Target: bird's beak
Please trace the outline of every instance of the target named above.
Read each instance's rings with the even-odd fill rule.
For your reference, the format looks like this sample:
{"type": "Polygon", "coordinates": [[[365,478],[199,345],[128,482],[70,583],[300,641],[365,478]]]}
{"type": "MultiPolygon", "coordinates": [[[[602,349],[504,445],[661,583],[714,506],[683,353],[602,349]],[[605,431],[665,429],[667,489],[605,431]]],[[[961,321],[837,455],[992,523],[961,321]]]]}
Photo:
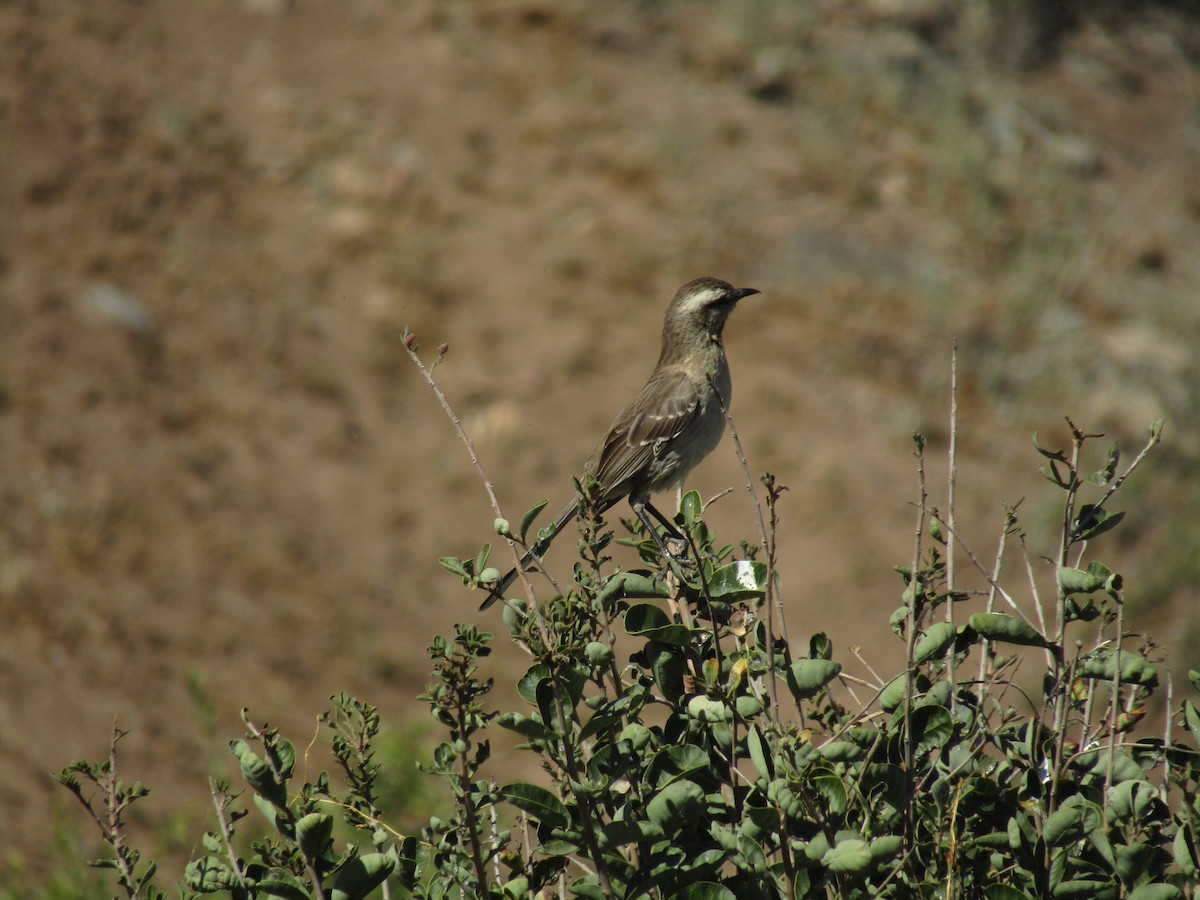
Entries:
{"type": "Polygon", "coordinates": [[[740,300],[752,295],[759,294],[759,290],[752,288],[740,288],[735,291],[736,296],[735,299],[740,300]]]}

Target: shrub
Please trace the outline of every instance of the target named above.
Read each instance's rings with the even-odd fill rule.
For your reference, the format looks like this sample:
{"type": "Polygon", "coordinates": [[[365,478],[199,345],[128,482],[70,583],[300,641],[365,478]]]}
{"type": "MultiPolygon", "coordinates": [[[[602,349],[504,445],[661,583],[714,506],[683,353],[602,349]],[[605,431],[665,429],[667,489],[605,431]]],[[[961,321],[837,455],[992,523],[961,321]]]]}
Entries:
{"type": "MultiPolygon", "coordinates": [[[[1016,508],[1006,508],[994,558],[986,563],[967,549],[955,528],[952,497],[945,516],[929,505],[924,483],[924,440],[916,438],[920,491],[913,562],[900,568],[903,598],[889,625],[905,646],[906,666],[894,676],[851,675],[824,634],[791,641],[779,597],[774,512],[783,488],[767,475],[760,539],[736,547],[716,541],[697,493],[683,497],[671,556],[636,523],[624,526],[645,567],[614,573],[607,553],[616,533],[585,495],[577,561],[569,584],[553,583],[549,601],[507,600],[502,615],[508,638],[528,652],[532,663],[516,685],[522,706],[501,713],[487,706],[492,680],[482,673],[494,636],[466,624],[429,647],[435,675],[423,697],[447,733],[425,770],[444,780],[454,812],[431,819],[418,837],[389,829],[376,800],[378,710],[351,697],[336,696],[327,720],[338,778],[297,779],[293,744],[246,716],[247,735],[230,744],[256,807],[272,834],[246,848],[235,832],[247,810],[223,783],[211,784],[218,825],[184,874],[183,893],[242,897],[491,896],[766,898],[801,897],[1171,898],[1189,896],[1200,883],[1200,846],[1197,842],[1200,711],[1175,697],[1157,648],[1125,623],[1122,577],[1090,556],[1094,543],[1122,522],[1110,503],[1159,438],[1160,422],[1135,460],[1122,470],[1116,446],[1088,471],[1095,438],[1072,423],[1066,451],[1034,445],[1063,504],[1053,589],[1040,586],[1027,556],[1018,564],[1020,589],[1001,583],[1002,564],[1023,541],[1016,508]],[[517,734],[545,771],[544,783],[498,782],[489,771],[490,736],[497,727],[517,734]],[[1162,736],[1137,736],[1139,721],[1165,691],[1162,736]],[[968,558],[985,588],[964,591],[954,564],[968,558]],[[1019,668],[1039,670],[1036,689],[1015,680],[1019,668]]],[[[87,807],[112,851],[108,860],[127,896],[157,897],[152,871],[123,840],[122,814],[146,789],[116,780],[114,754],[103,763],[76,762],[58,777],[87,807]]],[[[472,590],[495,583],[488,545],[475,558],[442,560],[472,590]]],[[[529,547],[540,503],[512,531],[497,505],[496,530],[519,550],[529,547]]]]}

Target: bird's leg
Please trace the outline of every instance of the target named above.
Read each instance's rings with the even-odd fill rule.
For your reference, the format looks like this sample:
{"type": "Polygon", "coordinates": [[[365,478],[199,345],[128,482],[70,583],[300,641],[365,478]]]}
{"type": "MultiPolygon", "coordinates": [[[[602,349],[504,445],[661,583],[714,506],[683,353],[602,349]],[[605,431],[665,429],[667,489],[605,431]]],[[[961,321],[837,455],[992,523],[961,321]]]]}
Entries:
{"type": "MultiPolygon", "coordinates": [[[[666,517],[651,504],[647,501],[645,505],[649,511],[662,525],[672,541],[678,541],[682,547],[681,553],[685,553],[687,548],[687,538],[666,517]]],[[[691,560],[677,556],[672,553],[672,557],[676,559],[681,565],[691,565],[691,560]]]]}
{"type": "MultiPolygon", "coordinates": [[[[648,504],[639,504],[633,506],[635,513],[657,545],[664,558],[673,563],[681,566],[681,562],[669,548],[657,530],[646,511],[648,504]]],[[[661,521],[660,515],[656,511],[655,516],[661,521]]]]}
{"type": "Polygon", "coordinates": [[[684,568],[690,565],[690,561],[679,556],[669,548],[651,520],[651,515],[662,525],[672,539],[683,541],[683,536],[673,524],[646,499],[640,498],[637,502],[631,500],[631,505],[640,521],[654,540],[666,560],[678,569],[677,575],[682,579],[684,568]]]}
{"type": "Polygon", "coordinates": [[[679,540],[683,540],[683,536],[673,523],[669,520],[647,500],[643,505],[663,527],[671,538],[679,540]]]}

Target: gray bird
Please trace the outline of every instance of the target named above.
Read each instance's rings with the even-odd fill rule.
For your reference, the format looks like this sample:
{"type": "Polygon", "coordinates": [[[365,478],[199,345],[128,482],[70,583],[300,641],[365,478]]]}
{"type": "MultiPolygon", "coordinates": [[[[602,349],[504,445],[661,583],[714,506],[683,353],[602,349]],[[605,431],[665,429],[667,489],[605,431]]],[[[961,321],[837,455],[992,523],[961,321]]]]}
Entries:
{"type": "MultiPolygon", "coordinates": [[[[688,282],[678,289],[665,313],[660,356],[650,378],[635,398],[623,409],[585,465],[585,473],[596,478],[599,507],[604,511],[626,496],[639,519],[655,534],[646,513],[648,508],[664,525],[671,526],[649,505],[650,495],[682,484],[689,472],[717,446],[723,433],[731,397],[731,378],[722,338],[724,325],[739,300],[759,292],[752,288],[738,288],[709,276],[688,282]]],[[[520,569],[527,570],[534,559],[543,555],[554,538],[578,513],[581,499],[577,494],[556,518],[545,535],[521,559],[520,569]]],[[[485,610],[504,595],[519,573],[515,567],[497,583],[479,609],[485,610]]]]}

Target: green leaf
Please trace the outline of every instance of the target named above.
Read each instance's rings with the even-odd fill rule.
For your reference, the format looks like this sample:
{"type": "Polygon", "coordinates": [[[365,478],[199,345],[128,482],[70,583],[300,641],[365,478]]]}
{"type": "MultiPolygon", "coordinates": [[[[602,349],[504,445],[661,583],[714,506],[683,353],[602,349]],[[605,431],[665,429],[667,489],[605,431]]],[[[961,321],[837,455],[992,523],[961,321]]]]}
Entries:
{"type": "Polygon", "coordinates": [[[596,784],[606,786],[610,785],[619,778],[624,778],[636,767],[640,768],[640,757],[627,741],[618,740],[614,743],[605,743],[600,746],[587,762],[588,777],[596,784]]]}
{"type": "Polygon", "coordinates": [[[1007,832],[993,832],[974,837],[973,842],[976,845],[991,850],[1001,850],[1006,851],[1010,849],[1010,838],[1007,832]]]}
{"type": "MultiPolygon", "coordinates": [[[[1112,756],[1112,774],[1113,784],[1128,781],[1143,780],[1145,774],[1140,763],[1127,754],[1118,749],[1112,756]]],[[[1077,757],[1077,763],[1081,769],[1085,769],[1097,776],[1107,778],[1109,769],[1109,750],[1083,754],[1077,757]]]]}
{"type": "Polygon", "coordinates": [[[1025,646],[1046,647],[1048,643],[1042,635],[1026,622],[1004,613],[975,613],[969,617],[968,624],[976,633],[990,640],[1025,646]]]}
{"type": "Polygon", "coordinates": [[[869,869],[874,861],[868,843],[864,840],[856,838],[840,841],[822,857],[821,863],[834,872],[852,872],[857,873],[864,872],[869,869]]]}
{"type": "Polygon", "coordinates": [[[1130,650],[1115,651],[1101,648],[1083,659],[1076,670],[1079,677],[1097,680],[1114,681],[1119,675],[1121,684],[1133,684],[1155,687],[1158,682],[1156,669],[1140,653],[1130,650]]]}
{"type": "Polygon", "coordinates": [[[481,573],[486,567],[487,561],[490,555],[491,543],[484,543],[477,555],[474,567],[474,572],[481,573]]]}
{"type": "Polygon", "coordinates": [[[1182,900],[1185,896],[1183,892],[1172,884],[1145,884],[1134,889],[1128,896],[1128,900],[1182,900]]]}
{"type": "Polygon", "coordinates": [[[602,848],[620,846],[633,843],[654,842],[664,837],[664,831],[660,826],[652,822],[644,820],[629,821],[622,820],[610,823],[602,828],[600,834],[602,848]]]}
{"type": "Polygon", "coordinates": [[[832,659],[834,649],[832,640],[824,632],[819,632],[812,635],[809,640],[809,650],[807,656],[813,659],[832,659]]]}
{"type": "MultiPolygon", "coordinates": [[[[537,663],[529,668],[517,684],[518,693],[528,703],[537,709],[542,701],[541,693],[550,689],[551,674],[549,667],[541,663],[537,663]]],[[[559,670],[559,683],[565,705],[572,710],[578,703],[589,674],[578,669],[565,667],[559,670]]]]}
{"type": "Polygon", "coordinates": [[[1006,885],[994,884],[988,886],[983,895],[986,900],[1034,900],[1029,895],[1015,888],[1006,885]]]}
{"type": "Polygon", "coordinates": [[[396,847],[397,869],[394,874],[399,884],[410,891],[421,878],[430,859],[430,851],[427,845],[423,844],[417,837],[410,835],[402,840],[396,847]]]}
{"type": "Polygon", "coordinates": [[[1187,878],[1195,880],[1200,873],[1200,855],[1190,839],[1189,834],[1190,829],[1185,826],[1177,828],[1173,846],[1173,854],[1176,864],[1187,878]]]}
{"type": "Polygon", "coordinates": [[[1063,450],[1049,450],[1041,445],[1039,440],[1039,436],[1036,431],[1033,435],[1033,442],[1039,454],[1048,459],[1065,463],[1068,461],[1063,450]]]}
{"type": "Polygon", "coordinates": [[[1200,672],[1193,670],[1189,670],[1188,675],[1189,681],[1196,690],[1200,691],[1200,672]]]}
{"type": "Polygon", "coordinates": [[[700,747],[693,744],[680,744],[667,747],[655,754],[646,769],[646,779],[654,789],[662,789],[674,781],[708,769],[711,763],[709,755],[700,747]]]}
{"type": "Polygon", "coordinates": [[[184,876],[184,882],[189,888],[205,893],[212,893],[229,888],[238,883],[230,868],[215,857],[203,857],[190,862],[185,869],[184,876]]]}
{"type": "Polygon", "coordinates": [[[822,688],[839,675],[842,665],[833,661],[824,659],[803,659],[793,662],[787,673],[787,683],[797,702],[812,697],[822,688]]]}
{"type": "Polygon", "coordinates": [[[296,753],[294,745],[289,740],[278,738],[271,746],[270,751],[275,757],[280,774],[285,783],[293,774],[296,761],[296,753]]]}
{"type": "Polygon", "coordinates": [[[751,695],[744,694],[740,694],[734,698],[734,707],[738,716],[745,720],[750,720],[759,714],[763,709],[763,703],[757,698],[751,695]]]}
{"type": "Polygon", "coordinates": [[[267,762],[258,756],[244,740],[238,739],[230,742],[230,749],[239,761],[242,776],[253,790],[276,807],[283,808],[287,805],[286,787],[279,783],[267,762]]]}
{"type": "Polygon", "coordinates": [[[1107,790],[1105,811],[1112,820],[1134,823],[1142,821],[1147,811],[1158,799],[1158,791],[1151,783],[1136,779],[1115,784],[1107,790]]]}
{"type": "Polygon", "coordinates": [[[690,630],[685,626],[671,622],[666,613],[659,607],[649,604],[638,604],[630,607],[625,616],[625,626],[629,634],[654,640],[674,646],[687,646],[690,641],[690,630]]]}
{"type": "Polygon", "coordinates": [[[311,895],[306,882],[289,873],[274,869],[270,874],[257,880],[255,887],[259,892],[273,897],[279,897],[285,900],[311,900],[311,895]]]}
{"type": "Polygon", "coordinates": [[[880,708],[887,712],[891,712],[900,707],[904,700],[906,692],[906,676],[900,675],[892,679],[882,690],[879,697],[880,708]]]}
{"type": "Polygon", "coordinates": [[[1048,466],[1039,467],[1039,470],[1045,478],[1060,487],[1065,489],[1069,489],[1070,485],[1066,478],[1060,473],[1057,462],[1051,461],[1048,466]]]}
{"type": "Polygon", "coordinates": [[[1106,484],[1112,480],[1115,475],[1116,469],[1120,459],[1120,452],[1119,445],[1114,442],[1109,452],[1104,469],[1096,474],[1102,478],[1101,484],[1106,484]]]}
{"type": "Polygon", "coordinates": [[[1131,885],[1136,883],[1146,871],[1155,853],[1155,848],[1148,844],[1136,844],[1116,847],[1116,864],[1115,869],[1118,875],[1126,885],[1131,885]]]}
{"type": "Polygon", "coordinates": [[[569,811],[557,796],[544,788],[532,784],[516,782],[500,788],[500,796],[514,806],[522,810],[535,820],[553,828],[566,828],[570,821],[569,811]]]}
{"type": "Polygon", "coordinates": [[[524,513],[519,524],[519,535],[522,542],[527,542],[527,536],[529,529],[537,517],[545,508],[548,505],[549,499],[543,499],[524,513]]]}
{"type": "Polygon", "coordinates": [[[305,857],[310,860],[319,858],[329,847],[332,841],[333,818],[328,815],[314,813],[305,816],[296,823],[296,839],[305,857]]]}
{"type": "Polygon", "coordinates": [[[819,775],[812,778],[811,784],[827,801],[830,811],[836,815],[840,815],[846,811],[848,800],[845,785],[840,777],[833,775],[819,775]]]}
{"type": "Polygon", "coordinates": [[[604,701],[603,697],[597,696],[589,699],[589,705],[593,702],[598,700],[602,703],[592,716],[587,721],[579,732],[578,741],[584,741],[603,731],[613,731],[621,723],[631,704],[630,696],[623,696],[611,701],[604,701]]]}
{"type": "Polygon", "coordinates": [[[873,859],[877,861],[892,858],[899,854],[903,848],[904,840],[901,835],[885,835],[872,840],[870,844],[870,851],[873,859]]]}
{"type": "Polygon", "coordinates": [[[1064,594],[1079,593],[1091,593],[1104,588],[1109,574],[1106,569],[1104,574],[1064,566],[1059,569],[1058,577],[1060,588],[1064,594]]]}
{"type": "Polygon", "coordinates": [[[1053,893],[1054,898],[1085,898],[1085,900],[1116,900],[1118,892],[1112,881],[1078,880],[1064,881],[1054,888],[1053,893]]]}
{"type": "Polygon", "coordinates": [[[1065,805],[1054,812],[1045,822],[1044,835],[1047,844],[1051,846],[1064,846],[1074,843],[1079,837],[1082,832],[1083,811],[1076,806],[1069,806],[1065,805]]]}
{"type": "Polygon", "coordinates": [[[613,650],[609,643],[600,641],[591,641],[584,647],[584,657],[593,668],[609,664],[613,660],[614,656],[613,650]]]}
{"type": "Polygon", "coordinates": [[[1192,733],[1194,739],[1200,745],[1200,711],[1189,701],[1185,700],[1183,706],[1187,727],[1192,733]]]}
{"type": "Polygon", "coordinates": [[[437,561],[445,568],[455,574],[459,575],[465,579],[469,579],[469,573],[462,560],[454,557],[442,557],[437,561]]]}
{"type": "Polygon", "coordinates": [[[597,875],[591,874],[577,879],[569,884],[568,889],[571,895],[589,900],[607,900],[607,895],[601,887],[597,875]]]}
{"type": "Polygon", "coordinates": [[[897,766],[886,763],[871,764],[866,768],[861,783],[862,794],[872,799],[880,798],[896,809],[902,809],[908,797],[908,783],[903,771],[897,766]]]}
{"type": "Polygon", "coordinates": [[[953,733],[953,721],[947,708],[936,705],[924,705],[913,709],[910,719],[918,750],[927,751],[941,746],[949,740],[953,733]]]}
{"type": "Polygon", "coordinates": [[[697,491],[691,490],[686,493],[681,500],[680,509],[680,514],[682,515],[685,527],[689,530],[693,528],[697,521],[701,519],[703,510],[701,497],[697,491]]]}
{"type": "Polygon", "coordinates": [[[1096,576],[1104,578],[1103,588],[1110,593],[1121,590],[1123,586],[1123,581],[1122,576],[1117,573],[1111,571],[1101,563],[1094,561],[1089,563],[1086,570],[1089,575],[1096,576]]]}
{"type": "Polygon", "coordinates": [[[661,579],[645,573],[625,571],[615,574],[606,581],[596,600],[602,607],[616,600],[629,599],[664,598],[669,595],[666,585],[661,579]]]}
{"type": "Polygon", "coordinates": [[[739,560],[718,568],[712,575],[709,582],[709,594],[715,599],[719,599],[728,602],[765,596],[767,577],[767,565],[761,561],[739,560]]]}
{"type": "Polygon", "coordinates": [[[772,750],[765,737],[756,725],[751,725],[746,738],[747,746],[750,757],[761,777],[768,780],[773,779],[775,770],[772,750]]]}
{"type": "Polygon", "coordinates": [[[641,722],[632,722],[619,734],[619,741],[628,742],[631,748],[636,751],[640,751],[653,741],[654,733],[641,722]]]}
{"type": "Polygon", "coordinates": [[[501,888],[505,897],[511,898],[511,900],[522,900],[530,895],[529,879],[525,877],[516,877],[509,881],[504,883],[501,888]]]}
{"type": "Polygon", "coordinates": [[[688,886],[685,896],[689,900],[736,900],[737,896],[733,891],[723,885],[712,882],[698,882],[688,886]]]}
{"type": "Polygon", "coordinates": [[[1095,804],[1088,801],[1081,795],[1074,795],[1066,800],[1045,822],[1043,828],[1043,836],[1047,844],[1053,847],[1070,845],[1085,837],[1093,829],[1103,826],[1104,818],[1102,810],[1095,804]]]}
{"type": "Polygon", "coordinates": [[[1064,603],[1064,620],[1068,623],[1076,621],[1091,622],[1100,616],[1100,610],[1093,599],[1089,598],[1086,603],[1080,603],[1075,597],[1067,597],[1064,603]]]}
{"type": "Polygon", "coordinates": [[[694,782],[686,780],[678,780],[671,783],[652,798],[646,807],[646,814],[649,820],[661,827],[665,833],[671,833],[681,830],[691,831],[702,822],[705,805],[705,794],[702,788],[694,782]]]}
{"type": "Polygon", "coordinates": [[[556,732],[540,721],[514,712],[501,714],[496,720],[498,725],[506,729],[514,732],[531,741],[541,741],[548,742],[556,739],[556,732]]]}
{"type": "Polygon", "coordinates": [[[840,762],[851,763],[862,759],[864,755],[862,748],[852,742],[842,741],[833,741],[820,748],[820,756],[830,762],[840,762]]]}
{"type": "Polygon", "coordinates": [[[395,867],[395,861],[384,853],[372,853],[348,859],[339,869],[332,888],[329,893],[330,900],[363,900],[377,887],[385,881],[395,867]]]}
{"type": "Polygon", "coordinates": [[[732,710],[722,701],[702,695],[695,695],[689,699],[686,708],[687,715],[691,718],[707,723],[712,724],[728,721],[732,718],[732,710]]]}
{"type": "Polygon", "coordinates": [[[1117,861],[1116,851],[1112,850],[1112,842],[1106,834],[1101,830],[1097,830],[1087,835],[1087,839],[1091,841],[1093,846],[1104,860],[1104,862],[1109,864],[1109,869],[1116,869],[1117,861]]]}
{"type": "Polygon", "coordinates": [[[287,836],[291,838],[290,829],[286,823],[286,819],[280,819],[280,809],[260,794],[254,793],[252,797],[253,804],[274,828],[287,836]]]}
{"type": "Polygon", "coordinates": [[[943,657],[947,648],[952,644],[955,638],[955,626],[948,622],[943,621],[932,624],[928,627],[917,643],[914,651],[916,664],[924,663],[934,658],[943,657]]]}
{"type": "Polygon", "coordinates": [[[1125,516],[1124,512],[1112,513],[1089,504],[1082,506],[1079,513],[1072,526],[1072,539],[1077,540],[1091,540],[1116,527],[1125,516]]]}
{"type": "Polygon", "coordinates": [[[517,684],[518,694],[531,706],[537,706],[537,685],[549,678],[549,667],[541,663],[537,663],[529,668],[517,684]]]}
{"type": "Polygon", "coordinates": [[[685,677],[688,671],[687,660],[679,648],[651,640],[646,646],[646,654],[655,681],[663,695],[672,702],[679,702],[685,691],[685,677]]]}

